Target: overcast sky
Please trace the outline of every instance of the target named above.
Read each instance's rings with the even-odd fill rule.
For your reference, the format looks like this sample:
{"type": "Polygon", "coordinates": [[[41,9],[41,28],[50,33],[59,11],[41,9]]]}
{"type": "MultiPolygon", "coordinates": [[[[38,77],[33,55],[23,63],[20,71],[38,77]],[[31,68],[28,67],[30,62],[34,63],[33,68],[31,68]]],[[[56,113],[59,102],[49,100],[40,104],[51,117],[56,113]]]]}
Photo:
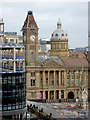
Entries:
{"type": "Polygon", "coordinates": [[[77,3],[73,2],[67,2],[69,3],[63,2],[44,2],[46,3],[38,2],[17,2],[13,3],[9,2],[6,3],[2,2],[4,3],[0,4],[0,17],[4,19],[5,25],[5,31],[10,32],[18,32],[18,34],[22,34],[21,33],[20,31],[23,25],[27,15],[27,13],[30,9],[31,11],[32,9],[35,20],[36,21],[39,28],[39,37],[42,38],[46,38],[50,39],[52,33],[56,28],[57,22],[60,17],[62,24],[62,29],[64,29],[68,34],[69,48],[83,47],[88,45],[88,3],[78,2],[77,3]]]}

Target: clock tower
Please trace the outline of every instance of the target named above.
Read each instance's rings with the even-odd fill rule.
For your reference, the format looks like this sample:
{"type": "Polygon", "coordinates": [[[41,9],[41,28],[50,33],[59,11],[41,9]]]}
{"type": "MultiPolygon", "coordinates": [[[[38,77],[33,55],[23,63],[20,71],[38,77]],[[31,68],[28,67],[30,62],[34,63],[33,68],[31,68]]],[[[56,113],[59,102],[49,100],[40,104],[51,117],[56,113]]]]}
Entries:
{"type": "Polygon", "coordinates": [[[26,52],[25,50],[26,57],[25,55],[26,59],[26,66],[34,66],[38,65],[38,27],[34,19],[34,17],[32,11],[28,11],[28,14],[25,21],[22,29],[23,33],[23,43],[25,47],[26,52]]]}

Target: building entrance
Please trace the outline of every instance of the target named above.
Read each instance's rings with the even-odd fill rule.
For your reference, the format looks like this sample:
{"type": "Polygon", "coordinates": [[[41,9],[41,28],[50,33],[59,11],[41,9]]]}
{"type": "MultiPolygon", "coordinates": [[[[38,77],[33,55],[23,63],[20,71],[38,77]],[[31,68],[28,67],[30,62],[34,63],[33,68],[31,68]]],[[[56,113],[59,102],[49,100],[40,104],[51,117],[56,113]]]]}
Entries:
{"type": "Polygon", "coordinates": [[[68,94],[68,99],[74,99],[74,94],[71,90],[68,94]]]}

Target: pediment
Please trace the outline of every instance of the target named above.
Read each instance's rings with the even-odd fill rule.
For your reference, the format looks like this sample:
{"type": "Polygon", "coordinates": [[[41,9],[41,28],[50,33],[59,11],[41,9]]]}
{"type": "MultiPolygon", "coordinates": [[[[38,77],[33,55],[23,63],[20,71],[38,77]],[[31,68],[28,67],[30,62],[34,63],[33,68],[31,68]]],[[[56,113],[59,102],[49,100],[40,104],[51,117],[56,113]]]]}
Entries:
{"type": "Polygon", "coordinates": [[[61,64],[55,60],[54,60],[48,59],[50,60],[45,60],[42,65],[43,66],[52,67],[56,67],[61,66],[61,64]]]}

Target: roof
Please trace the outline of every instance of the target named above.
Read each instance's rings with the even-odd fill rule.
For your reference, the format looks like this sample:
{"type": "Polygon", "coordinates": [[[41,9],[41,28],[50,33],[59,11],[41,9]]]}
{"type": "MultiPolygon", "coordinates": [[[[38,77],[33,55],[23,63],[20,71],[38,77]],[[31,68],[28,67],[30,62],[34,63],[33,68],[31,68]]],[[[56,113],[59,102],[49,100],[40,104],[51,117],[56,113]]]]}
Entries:
{"type": "Polygon", "coordinates": [[[82,52],[69,52],[69,56],[76,55],[80,56],[85,57],[85,54],[82,52]]]}
{"type": "Polygon", "coordinates": [[[43,56],[38,56],[38,62],[41,63],[47,59],[43,56]]]}
{"type": "Polygon", "coordinates": [[[25,29],[29,29],[27,28],[32,29],[38,29],[38,27],[34,19],[34,17],[32,11],[29,11],[25,21],[23,26],[22,29],[22,30],[25,29]]]}
{"type": "Polygon", "coordinates": [[[38,55],[41,56],[45,56],[47,54],[44,52],[38,52],[38,55]]]}
{"type": "Polygon", "coordinates": [[[88,67],[88,62],[86,58],[79,58],[67,57],[68,58],[63,58],[63,61],[66,66],[77,67],[82,67],[83,64],[83,67],[88,67]]]}
{"type": "Polygon", "coordinates": [[[50,62],[50,64],[52,60],[53,61],[56,63],[58,63],[58,65],[64,66],[64,63],[62,59],[57,57],[57,56],[46,57],[42,56],[38,56],[38,59],[40,64],[43,63],[43,64],[46,63],[50,62]]]}
{"type": "Polygon", "coordinates": [[[61,24],[60,19],[57,24],[57,29],[52,33],[51,40],[68,40],[67,33],[61,28],[61,24]]]}

